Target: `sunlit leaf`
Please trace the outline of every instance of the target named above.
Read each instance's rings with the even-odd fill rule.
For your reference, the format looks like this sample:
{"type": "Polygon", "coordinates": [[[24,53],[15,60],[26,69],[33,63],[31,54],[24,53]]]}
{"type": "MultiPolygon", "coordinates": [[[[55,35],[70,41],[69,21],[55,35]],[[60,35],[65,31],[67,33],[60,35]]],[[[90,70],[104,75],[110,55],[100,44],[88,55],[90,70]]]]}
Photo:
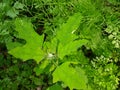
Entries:
{"type": "Polygon", "coordinates": [[[83,45],[85,45],[88,41],[84,39],[82,40],[78,40],[71,42],[70,42],[66,45],[62,45],[61,43],[58,47],[58,56],[62,59],[65,55],[69,55],[73,52],[77,50],[77,49],[83,45]]]}
{"type": "Polygon", "coordinates": [[[37,62],[40,62],[44,56],[44,53],[42,49],[41,49],[43,41],[43,36],[39,36],[34,30],[31,23],[29,21],[22,19],[16,19],[15,22],[16,30],[18,33],[18,37],[25,40],[26,42],[26,44],[22,46],[18,47],[15,48],[9,51],[9,53],[17,58],[19,58],[25,61],[26,60],[33,59],[37,62]]]}
{"type": "Polygon", "coordinates": [[[65,24],[61,25],[60,29],[57,31],[57,39],[59,39],[60,43],[64,45],[68,44],[71,40],[72,41],[78,37],[73,33],[77,30],[77,29],[79,26],[83,16],[79,13],[77,13],[75,14],[68,19],[68,20],[65,24]]]}
{"type": "Polygon", "coordinates": [[[64,62],[66,63],[64,63],[56,68],[56,70],[54,71],[52,75],[53,75],[53,81],[54,83],[58,81],[60,81],[64,82],[64,84],[68,86],[68,88],[69,86],[71,90],[74,89],[81,89],[86,90],[87,86],[86,87],[87,82],[87,78],[85,74],[84,70],[81,70],[83,69],[76,67],[78,68],[74,68],[71,66],[70,68],[70,64],[73,63],[71,64],[76,64],[76,62],[64,62]]]}

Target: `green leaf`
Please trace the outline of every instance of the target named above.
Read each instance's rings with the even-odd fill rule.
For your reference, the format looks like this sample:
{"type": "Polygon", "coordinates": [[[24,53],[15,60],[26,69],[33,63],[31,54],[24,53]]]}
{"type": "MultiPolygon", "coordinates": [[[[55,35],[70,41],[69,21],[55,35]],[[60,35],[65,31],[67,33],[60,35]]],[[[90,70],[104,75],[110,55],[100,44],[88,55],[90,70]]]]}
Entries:
{"type": "Polygon", "coordinates": [[[6,45],[8,50],[14,49],[15,47],[22,46],[22,44],[18,42],[7,42],[7,44],[6,45]]]}
{"type": "Polygon", "coordinates": [[[26,44],[22,46],[17,47],[9,51],[9,53],[17,58],[19,58],[25,61],[30,59],[34,59],[37,63],[41,61],[42,60],[44,56],[44,51],[40,48],[42,48],[43,38],[45,36],[39,36],[34,30],[31,23],[27,20],[23,19],[16,19],[15,22],[16,30],[18,33],[18,37],[25,40],[26,42],[26,44]]]}
{"type": "Polygon", "coordinates": [[[49,87],[47,90],[63,90],[61,86],[59,84],[55,84],[55,85],[49,87]]]}
{"type": "Polygon", "coordinates": [[[16,16],[20,13],[16,10],[14,9],[16,8],[12,8],[5,14],[8,14],[6,15],[12,18],[18,17],[16,16]]]}
{"type": "Polygon", "coordinates": [[[58,40],[59,40],[62,45],[66,45],[67,44],[71,41],[75,40],[77,37],[74,33],[79,26],[82,19],[82,15],[79,13],[77,13],[75,14],[68,19],[67,23],[63,24],[57,32],[57,36],[56,36],[58,40]]]}
{"type": "Polygon", "coordinates": [[[58,45],[57,42],[58,40],[55,38],[54,38],[50,41],[52,42],[45,42],[45,43],[47,47],[47,51],[50,53],[54,53],[55,54],[56,53],[57,45],[58,45]]]}
{"type": "Polygon", "coordinates": [[[34,80],[35,85],[42,85],[43,83],[42,79],[40,78],[33,77],[33,82],[34,80]]]}
{"type": "Polygon", "coordinates": [[[46,44],[48,47],[48,52],[51,52],[55,54],[57,53],[59,58],[64,59],[62,58],[66,55],[68,55],[75,51],[80,47],[83,45],[85,45],[88,41],[86,39],[78,40],[74,40],[79,38],[78,37],[78,36],[74,34],[74,33],[79,26],[80,23],[82,19],[82,15],[79,13],[77,13],[75,14],[69,18],[67,22],[65,24],[61,25],[60,29],[57,31],[56,37],[52,39],[51,43],[46,43],[46,44]]]}
{"type": "Polygon", "coordinates": [[[75,62],[66,62],[64,63],[56,68],[57,69],[53,72],[52,76],[53,74],[53,81],[54,83],[58,81],[60,81],[64,82],[65,85],[70,86],[68,87],[72,90],[73,89],[81,89],[88,90],[86,88],[88,87],[86,85],[87,81],[88,81],[86,76],[84,70],[82,70],[82,69],[77,67],[77,68],[70,67],[70,64],[78,64],[75,62]]]}
{"type": "Polygon", "coordinates": [[[66,45],[59,44],[58,49],[58,55],[62,60],[64,56],[67,55],[68,55],[75,51],[80,47],[83,45],[84,45],[89,41],[85,39],[81,39],[83,40],[78,40],[71,42],[70,42],[66,45]]]}
{"type": "Polygon", "coordinates": [[[17,1],[16,3],[15,1],[14,8],[19,9],[23,9],[24,8],[24,4],[21,3],[17,1]]]}
{"type": "Polygon", "coordinates": [[[49,65],[49,60],[43,60],[45,61],[41,62],[42,63],[38,65],[40,66],[35,67],[34,70],[34,71],[36,74],[38,76],[44,72],[45,72],[45,68],[49,65]]]}

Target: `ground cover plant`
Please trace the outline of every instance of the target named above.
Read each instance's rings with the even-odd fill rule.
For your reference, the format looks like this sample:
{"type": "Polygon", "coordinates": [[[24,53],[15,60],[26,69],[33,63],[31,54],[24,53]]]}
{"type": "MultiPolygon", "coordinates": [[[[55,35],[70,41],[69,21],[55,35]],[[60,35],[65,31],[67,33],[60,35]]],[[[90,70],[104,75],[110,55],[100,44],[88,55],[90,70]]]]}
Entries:
{"type": "Polygon", "coordinates": [[[120,50],[120,0],[59,0],[61,1],[55,0],[1,0],[0,3],[0,90],[62,90],[120,90],[120,71],[119,73],[120,65],[120,54],[119,56],[120,50]]]}

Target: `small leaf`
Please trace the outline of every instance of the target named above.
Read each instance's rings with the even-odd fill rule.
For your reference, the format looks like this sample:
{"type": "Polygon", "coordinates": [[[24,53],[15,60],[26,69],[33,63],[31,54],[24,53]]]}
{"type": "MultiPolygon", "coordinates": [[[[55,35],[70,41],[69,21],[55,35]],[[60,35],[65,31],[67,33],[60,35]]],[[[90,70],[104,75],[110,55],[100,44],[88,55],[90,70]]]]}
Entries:
{"type": "Polygon", "coordinates": [[[63,90],[61,86],[59,84],[55,84],[55,85],[49,87],[47,90],[63,90]]]}
{"type": "Polygon", "coordinates": [[[6,15],[12,18],[18,17],[16,16],[20,13],[16,10],[14,9],[16,8],[12,8],[5,14],[8,14],[6,15]]]}
{"type": "Polygon", "coordinates": [[[56,68],[57,69],[53,72],[52,76],[53,74],[53,81],[54,83],[60,81],[64,82],[65,85],[70,86],[68,87],[72,90],[73,89],[82,89],[86,90],[87,86],[86,87],[87,81],[88,81],[86,76],[84,70],[83,70],[80,68],[76,68],[70,67],[70,64],[78,64],[75,62],[66,62],[64,63],[56,68]]]}
{"type": "Polygon", "coordinates": [[[16,3],[15,1],[14,8],[19,9],[23,9],[24,8],[24,4],[21,3],[17,1],[16,3]]]}

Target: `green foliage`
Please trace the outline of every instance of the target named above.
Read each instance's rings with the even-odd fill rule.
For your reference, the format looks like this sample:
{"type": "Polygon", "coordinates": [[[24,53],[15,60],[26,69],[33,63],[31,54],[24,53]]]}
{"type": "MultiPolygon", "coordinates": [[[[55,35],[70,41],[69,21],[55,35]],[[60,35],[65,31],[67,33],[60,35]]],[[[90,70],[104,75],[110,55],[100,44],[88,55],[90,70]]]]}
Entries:
{"type": "Polygon", "coordinates": [[[116,90],[117,84],[118,86],[119,80],[118,75],[115,74],[118,72],[116,72],[118,68],[119,67],[114,64],[114,60],[110,59],[111,58],[106,58],[103,56],[99,57],[95,57],[97,58],[93,60],[92,63],[93,66],[95,70],[94,81],[95,84],[100,85],[98,86],[102,88],[99,90],[103,89],[101,90],[116,90]]]}
{"type": "Polygon", "coordinates": [[[47,67],[49,67],[50,63],[51,62],[47,60],[43,60],[45,61],[41,62],[41,64],[39,64],[36,68],[35,66],[34,71],[38,77],[40,74],[47,73],[49,71],[47,67]]]}
{"type": "Polygon", "coordinates": [[[75,51],[77,51],[77,49],[81,47],[81,46],[86,44],[87,42],[87,40],[83,39],[84,40],[80,40],[72,42],[71,42],[65,46],[61,44],[59,44],[58,51],[58,55],[62,60],[64,56],[69,55],[75,51]]]}
{"type": "Polygon", "coordinates": [[[105,31],[109,34],[108,38],[110,39],[112,43],[115,47],[116,48],[120,48],[120,34],[119,29],[120,29],[118,25],[117,26],[109,25],[108,28],[107,27],[105,31]]]}
{"type": "Polygon", "coordinates": [[[43,37],[44,36],[39,36],[34,30],[31,23],[29,21],[20,19],[16,19],[15,22],[16,30],[18,33],[18,38],[20,38],[26,40],[26,44],[21,47],[17,47],[9,51],[9,53],[13,55],[17,58],[20,58],[25,61],[25,60],[32,59],[36,60],[37,63],[41,61],[44,56],[44,53],[42,49],[43,37]]]}
{"type": "Polygon", "coordinates": [[[24,9],[24,4],[18,2],[18,1],[13,3],[13,1],[12,0],[6,1],[7,0],[2,0],[0,3],[0,35],[1,39],[0,37],[0,43],[7,43],[12,41],[13,37],[12,38],[11,34],[14,34],[13,27],[13,19],[15,18],[19,15],[20,11],[24,9]],[[12,3],[13,5],[14,6],[11,5],[12,3]],[[12,17],[12,21],[11,19],[12,17]]]}
{"type": "Polygon", "coordinates": [[[0,65],[0,90],[34,90],[38,89],[43,90],[79,90],[119,90],[119,78],[120,74],[119,72],[120,66],[119,62],[120,58],[119,51],[120,53],[120,32],[119,21],[120,11],[119,4],[120,6],[119,0],[59,0],[21,0],[17,1],[13,0],[2,0],[0,3],[0,65]]]}
{"type": "Polygon", "coordinates": [[[111,3],[115,3],[113,4],[120,3],[120,1],[118,0],[107,0],[111,3]]]}
{"type": "Polygon", "coordinates": [[[0,37],[0,43],[7,43],[7,42],[11,41],[12,37],[10,35],[11,32],[13,31],[11,25],[12,27],[12,22],[8,20],[6,20],[2,23],[1,21],[0,26],[0,35],[1,39],[0,37]]]}
{"type": "Polygon", "coordinates": [[[63,45],[65,45],[74,40],[78,38],[79,37],[74,34],[74,33],[79,26],[82,19],[82,15],[79,13],[75,13],[77,14],[73,14],[75,15],[73,16],[66,21],[68,22],[62,25],[61,26],[59,30],[57,30],[57,35],[56,36],[58,40],[59,38],[59,42],[63,45]]]}
{"type": "Polygon", "coordinates": [[[0,63],[1,61],[0,68],[1,68],[0,73],[0,79],[1,77],[0,82],[0,87],[1,85],[0,89],[3,90],[11,90],[9,89],[13,90],[17,90],[19,89],[26,90],[33,89],[37,86],[34,82],[33,80],[36,78],[39,79],[39,77],[33,77],[33,73],[32,70],[34,66],[35,64],[36,66],[35,62],[31,61],[25,62],[23,63],[22,61],[18,60],[14,59],[16,58],[11,58],[9,55],[7,59],[6,59],[2,56],[0,56],[0,63]],[[32,77],[34,78],[31,78],[32,77]]]}
{"type": "Polygon", "coordinates": [[[86,90],[87,88],[87,84],[86,86],[87,82],[87,77],[85,75],[84,70],[80,69],[82,68],[77,67],[73,68],[72,65],[70,67],[70,64],[77,64],[76,62],[66,62],[64,63],[56,68],[56,69],[53,73],[53,81],[54,83],[58,81],[63,81],[65,85],[69,86],[70,90],[77,89],[81,89],[86,90]]]}
{"type": "Polygon", "coordinates": [[[52,86],[47,89],[48,90],[63,90],[61,86],[57,84],[56,84],[52,86]]]}
{"type": "Polygon", "coordinates": [[[78,35],[77,37],[74,33],[77,29],[79,25],[82,18],[81,14],[78,13],[76,14],[70,18],[69,19],[66,24],[63,24],[60,28],[58,32],[57,30],[57,34],[56,37],[57,37],[59,42],[58,51],[58,55],[61,59],[66,55],[68,55],[72,53],[70,52],[76,51],[78,48],[87,43],[87,40],[83,39],[84,40],[76,40],[74,39],[78,39],[78,35]],[[76,20],[77,19],[79,20],[76,20]]]}
{"type": "Polygon", "coordinates": [[[57,33],[55,39],[52,39],[54,40],[50,42],[52,43],[47,43],[48,49],[50,44],[51,48],[50,46],[51,49],[49,50],[53,50],[49,52],[52,52],[53,54],[56,50],[56,48],[58,52],[55,53],[57,53],[59,58],[63,59],[63,57],[70,54],[75,51],[80,47],[83,45],[84,45],[88,42],[87,41],[86,39],[82,39],[81,41],[81,39],[77,40],[78,38],[78,36],[73,33],[77,30],[77,29],[79,25],[82,18],[81,14],[77,13],[76,14],[68,19],[67,23],[66,23],[62,25],[61,25],[60,29],[57,30],[57,33]],[[76,22],[76,19],[80,19],[78,20],[76,22]],[[55,51],[53,51],[54,49],[55,51]]]}

